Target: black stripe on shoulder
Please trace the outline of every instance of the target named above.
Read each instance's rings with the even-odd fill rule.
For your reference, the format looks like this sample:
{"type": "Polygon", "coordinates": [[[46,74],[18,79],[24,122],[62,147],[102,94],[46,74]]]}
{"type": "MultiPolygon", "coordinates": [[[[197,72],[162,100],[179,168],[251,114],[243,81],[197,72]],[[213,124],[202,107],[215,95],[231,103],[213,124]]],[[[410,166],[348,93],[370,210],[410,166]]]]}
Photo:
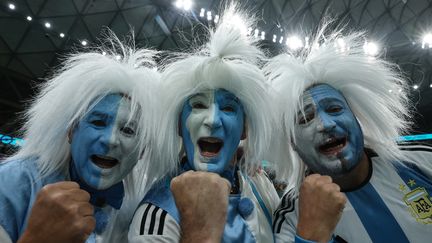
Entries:
{"type": "Polygon", "coordinates": [[[142,221],[141,219],[140,231],[140,235],[143,235],[144,233],[145,225],[148,213],[150,209],[153,205],[152,204],[148,204],[143,214],[142,221]]]}
{"type": "Polygon", "coordinates": [[[274,215],[273,228],[273,232],[276,233],[280,233],[283,223],[285,220],[285,215],[294,211],[295,207],[295,202],[297,198],[296,196],[294,197],[288,193],[286,193],[282,198],[280,207],[275,211],[274,215]]]}
{"type": "Polygon", "coordinates": [[[399,144],[399,148],[402,150],[407,151],[421,151],[432,152],[432,146],[428,144],[420,143],[406,143],[402,144],[399,144]]]}
{"type": "Polygon", "coordinates": [[[163,231],[165,222],[166,214],[167,216],[167,211],[163,210],[160,217],[158,229],[157,235],[163,235],[163,231]]]}
{"type": "Polygon", "coordinates": [[[143,234],[152,235],[156,234],[158,235],[162,235],[163,233],[167,212],[159,207],[155,205],[149,203],[146,208],[143,214],[140,227],[140,235],[145,235],[143,234]],[[145,233],[146,228],[149,229],[145,233]],[[160,215],[158,217],[158,215],[160,211],[160,215]]]}
{"type": "Polygon", "coordinates": [[[154,228],[156,223],[156,218],[157,212],[158,212],[160,208],[156,206],[153,207],[155,207],[151,215],[151,219],[149,228],[148,233],[148,235],[153,235],[154,228]]]}

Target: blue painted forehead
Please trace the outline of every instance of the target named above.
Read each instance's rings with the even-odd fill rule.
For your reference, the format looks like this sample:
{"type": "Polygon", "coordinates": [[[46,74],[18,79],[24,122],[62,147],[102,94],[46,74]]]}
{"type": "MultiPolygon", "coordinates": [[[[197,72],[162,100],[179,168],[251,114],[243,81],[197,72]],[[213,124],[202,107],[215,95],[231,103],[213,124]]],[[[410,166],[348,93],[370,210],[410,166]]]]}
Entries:
{"type": "Polygon", "coordinates": [[[317,84],[306,89],[304,92],[303,96],[305,96],[307,94],[311,95],[313,97],[325,98],[326,97],[331,97],[340,99],[346,102],[346,100],[342,93],[341,92],[330,85],[326,84],[317,84]]]}

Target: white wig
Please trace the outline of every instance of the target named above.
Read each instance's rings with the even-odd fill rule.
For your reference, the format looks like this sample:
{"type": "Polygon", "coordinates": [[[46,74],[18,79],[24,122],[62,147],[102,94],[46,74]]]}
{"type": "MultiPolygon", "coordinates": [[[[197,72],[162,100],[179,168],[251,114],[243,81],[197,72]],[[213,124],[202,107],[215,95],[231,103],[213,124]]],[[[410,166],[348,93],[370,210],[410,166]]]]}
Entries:
{"type": "Polygon", "coordinates": [[[142,197],[146,186],[145,181],[146,175],[155,173],[146,173],[153,156],[155,148],[152,143],[156,125],[157,97],[160,75],[152,68],[156,65],[152,58],[158,53],[150,50],[142,49],[136,50],[133,45],[123,44],[113,33],[108,33],[110,47],[102,48],[80,53],[72,54],[65,59],[63,65],[53,74],[52,78],[42,84],[39,92],[24,115],[23,137],[25,141],[22,147],[11,159],[22,159],[35,158],[42,177],[55,173],[64,174],[67,178],[71,156],[68,134],[95,104],[108,94],[119,93],[130,99],[131,105],[131,113],[130,118],[134,117],[138,122],[136,147],[143,152],[142,157],[133,170],[125,179],[125,201],[134,200],[134,206],[137,199],[132,197],[142,197]]]}
{"type": "Polygon", "coordinates": [[[264,56],[254,41],[252,37],[247,35],[247,28],[253,24],[252,18],[248,18],[245,14],[237,10],[232,4],[224,13],[216,30],[209,30],[209,42],[198,51],[189,55],[185,54],[178,60],[167,66],[162,75],[162,82],[166,111],[163,119],[159,143],[165,147],[164,159],[171,161],[173,171],[178,168],[179,158],[182,154],[182,143],[179,134],[179,118],[184,104],[190,96],[207,90],[224,89],[232,93],[238,97],[244,107],[246,124],[245,129],[247,137],[244,147],[244,162],[242,168],[249,168],[250,173],[260,162],[263,152],[269,147],[270,131],[273,120],[270,105],[270,97],[264,75],[258,66],[264,56]]]}
{"type": "Polygon", "coordinates": [[[291,174],[288,180],[290,188],[298,186],[304,176],[305,168],[298,155],[291,146],[291,142],[295,143],[294,128],[296,120],[302,106],[302,95],[305,90],[317,84],[328,84],[342,93],[359,123],[363,132],[365,147],[372,149],[386,160],[395,161],[402,158],[396,142],[401,133],[408,130],[410,124],[409,120],[410,116],[407,93],[407,84],[397,66],[379,58],[371,57],[366,54],[363,48],[365,37],[363,33],[356,32],[343,36],[340,31],[334,31],[318,48],[316,44],[323,40],[325,27],[318,31],[313,47],[298,55],[290,54],[282,54],[273,58],[264,69],[271,84],[278,94],[280,109],[280,119],[283,123],[285,134],[281,142],[283,146],[277,154],[281,155],[278,159],[281,174],[286,175],[291,174]],[[341,46],[342,39],[345,44],[341,46]]]}

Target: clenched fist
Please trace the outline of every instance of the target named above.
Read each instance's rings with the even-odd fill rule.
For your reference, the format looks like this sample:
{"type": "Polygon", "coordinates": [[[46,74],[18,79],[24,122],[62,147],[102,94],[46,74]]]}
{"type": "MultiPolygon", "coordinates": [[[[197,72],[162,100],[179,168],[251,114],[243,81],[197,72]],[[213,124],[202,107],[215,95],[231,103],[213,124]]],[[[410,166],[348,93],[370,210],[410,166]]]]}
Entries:
{"type": "Polygon", "coordinates": [[[180,214],[181,221],[180,226],[182,231],[181,242],[219,242],[221,241],[226,221],[228,202],[231,186],[228,181],[217,174],[208,172],[188,171],[176,177],[171,182],[171,190],[174,196],[176,204],[180,214]]]}
{"type": "Polygon", "coordinates": [[[332,182],[332,178],[328,176],[322,176],[318,174],[313,174],[306,177],[300,188],[299,203],[299,217],[297,227],[297,234],[304,239],[320,242],[328,242],[331,238],[334,230],[341,217],[346,201],[345,195],[340,191],[340,187],[336,184],[332,182]]]}
{"type": "Polygon", "coordinates": [[[18,242],[21,243],[29,243],[38,242],[51,243],[58,242],[67,243],[84,242],[94,229],[96,222],[93,216],[94,211],[93,206],[89,203],[90,195],[85,191],[80,189],[79,185],[75,182],[65,181],[44,186],[38,194],[36,199],[33,205],[29,219],[27,228],[18,242]]]}

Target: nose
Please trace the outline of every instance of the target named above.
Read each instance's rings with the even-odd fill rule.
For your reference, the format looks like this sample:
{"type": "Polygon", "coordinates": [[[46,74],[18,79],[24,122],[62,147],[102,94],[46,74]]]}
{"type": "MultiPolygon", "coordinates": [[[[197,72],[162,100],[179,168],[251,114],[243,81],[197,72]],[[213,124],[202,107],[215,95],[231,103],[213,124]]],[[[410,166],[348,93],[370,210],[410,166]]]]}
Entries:
{"type": "Polygon", "coordinates": [[[222,125],[221,118],[217,112],[214,105],[213,104],[206,114],[204,120],[204,124],[207,128],[211,129],[215,129],[221,127],[222,125]]]}
{"type": "Polygon", "coordinates": [[[321,122],[319,126],[319,131],[322,132],[327,132],[331,131],[336,128],[336,123],[332,118],[327,116],[327,115],[320,114],[320,120],[321,122]]]}
{"type": "Polygon", "coordinates": [[[119,132],[115,131],[115,127],[114,129],[110,131],[107,131],[103,134],[102,139],[102,143],[108,148],[106,149],[111,149],[116,147],[119,146],[120,142],[118,133],[119,132]]]}

